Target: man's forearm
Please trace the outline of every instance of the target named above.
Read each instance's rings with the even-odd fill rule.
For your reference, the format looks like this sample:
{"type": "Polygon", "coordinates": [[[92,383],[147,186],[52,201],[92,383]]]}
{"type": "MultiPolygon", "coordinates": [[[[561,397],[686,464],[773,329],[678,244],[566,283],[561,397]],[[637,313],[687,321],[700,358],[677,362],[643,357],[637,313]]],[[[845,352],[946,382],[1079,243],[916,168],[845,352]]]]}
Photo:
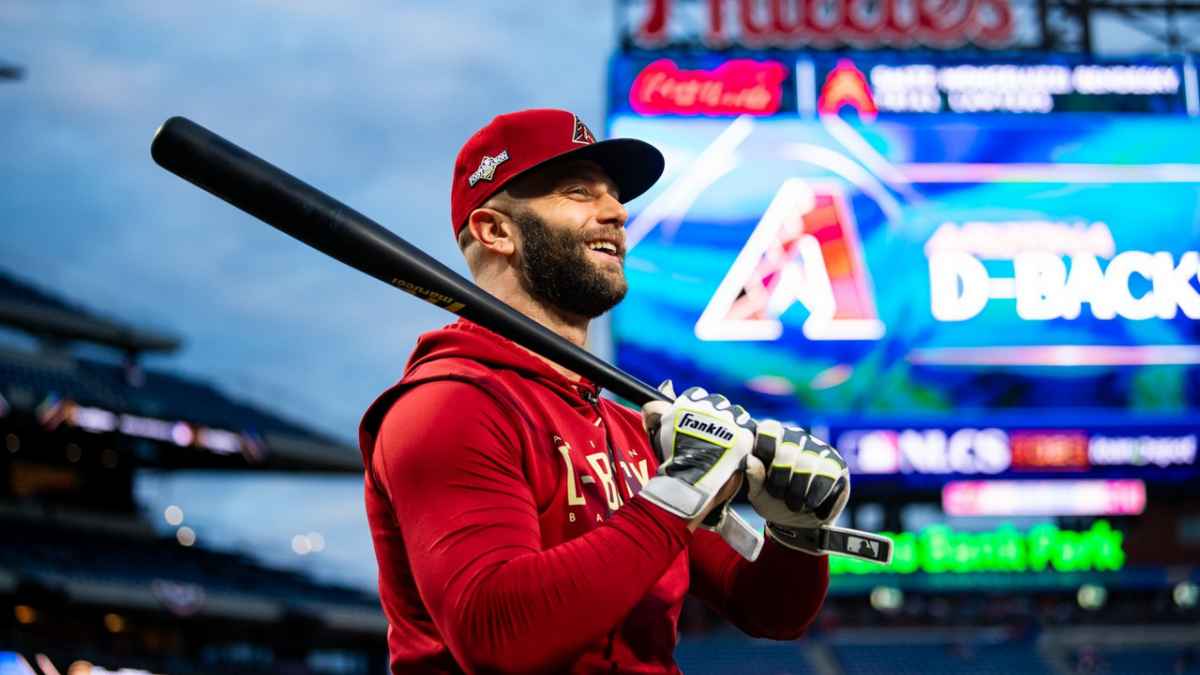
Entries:
{"type": "Polygon", "coordinates": [[[803,634],[815,618],[823,603],[829,584],[828,558],[792,550],[768,539],[758,559],[752,563],[739,556],[712,533],[699,532],[689,548],[692,561],[693,591],[737,627],[752,636],[781,640],[795,639],[803,634]]]}
{"type": "Polygon", "coordinates": [[[435,620],[457,660],[469,669],[499,668],[523,671],[539,671],[559,666],[613,629],[649,591],[692,539],[686,522],[636,497],[615,513],[603,526],[568,542],[543,551],[528,553],[475,573],[475,578],[463,585],[461,593],[447,598],[435,620]]]}

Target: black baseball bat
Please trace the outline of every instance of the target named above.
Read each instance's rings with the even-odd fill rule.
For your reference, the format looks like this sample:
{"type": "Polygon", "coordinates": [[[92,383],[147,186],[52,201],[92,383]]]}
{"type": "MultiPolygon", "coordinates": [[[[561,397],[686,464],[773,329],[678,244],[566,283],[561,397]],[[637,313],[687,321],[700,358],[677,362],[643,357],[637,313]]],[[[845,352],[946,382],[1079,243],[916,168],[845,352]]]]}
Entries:
{"type": "Polygon", "coordinates": [[[368,217],[196,123],[179,116],[169,118],[157,131],[151,145],[151,156],[160,166],[283,232],[356,269],[491,330],[563,366],[639,406],[653,400],[670,400],[652,387],[545,328],[368,217]]]}
{"type": "MultiPolygon", "coordinates": [[[[653,400],[671,401],[667,396],[642,381],[577,346],[525,316],[363,214],[188,119],[179,116],[169,118],[157,131],[150,147],[153,160],[167,170],[312,247],[356,269],[491,330],[571,370],[639,406],[653,400]]],[[[831,552],[885,563],[891,560],[891,541],[867,532],[825,527],[805,533],[831,552]],[[874,548],[860,550],[844,545],[845,538],[831,540],[829,532],[855,535],[855,541],[871,541],[874,548]]],[[[719,532],[741,555],[753,560],[762,544],[761,536],[731,511],[719,532]]]]}

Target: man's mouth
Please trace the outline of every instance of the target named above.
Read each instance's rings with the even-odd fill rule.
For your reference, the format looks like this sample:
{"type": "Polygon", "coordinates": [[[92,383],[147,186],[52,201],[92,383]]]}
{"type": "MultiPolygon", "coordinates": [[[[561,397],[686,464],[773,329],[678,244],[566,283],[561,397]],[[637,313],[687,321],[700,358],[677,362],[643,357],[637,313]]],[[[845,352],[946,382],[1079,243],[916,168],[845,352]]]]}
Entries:
{"type": "Polygon", "coordinates": [[[585,244],[587,248],[591,251],[617,259],[621,259],[622,253],[620,245],[612,241],[608,240],[599,239],[590,241],[585,244]]]}

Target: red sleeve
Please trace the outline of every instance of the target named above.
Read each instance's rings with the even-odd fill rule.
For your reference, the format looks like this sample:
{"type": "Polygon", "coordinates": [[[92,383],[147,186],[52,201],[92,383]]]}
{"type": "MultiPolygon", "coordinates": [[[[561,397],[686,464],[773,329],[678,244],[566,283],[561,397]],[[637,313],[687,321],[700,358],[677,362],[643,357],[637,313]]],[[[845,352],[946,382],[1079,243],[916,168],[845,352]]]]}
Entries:
{"type": "Polygon", "coordinates": [[[454,657],[465,669],[544,670],[564,663],[612,630],[654,585],[691,539],[686,522],[638,498],[629,501],[601,526],[580,537],[545,550],[541,546],[537,507],[523,472],[517,424],[497,401],[473,384],[445,381],[422,384],[401,396],[388,413],[377,438],[371,465],[397,516],[419,594],[454,657]]]}
{"type": "Polygon", "coordinates": [[[829,583],[828,558],[787,549],[767,537],[759,558],[753,563],[747,561],[735,552],[713,532],[697,530],[689,550],[692,580],[689,590],[750,636],[790,641],[801,636],[815,617],[823,602],[829,583]]]}

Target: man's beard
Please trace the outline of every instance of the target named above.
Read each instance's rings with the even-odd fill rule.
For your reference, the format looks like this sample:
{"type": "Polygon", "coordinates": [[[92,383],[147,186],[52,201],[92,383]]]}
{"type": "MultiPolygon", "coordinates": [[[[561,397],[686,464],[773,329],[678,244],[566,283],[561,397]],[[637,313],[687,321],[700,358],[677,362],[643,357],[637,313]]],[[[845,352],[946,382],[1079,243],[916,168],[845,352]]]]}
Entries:
{"type": "Polygon", "coordinates": [[[623,275],[613,278],[588,259],[585,234],[565,230],[559,231],[551,229],[544,220],[534,213],[523,210],[512,217],[521,231],[523,246],[520,256],[520,274],[522,287],[533,299],[561,312],[593,319],[603,314],[621,301],[627,292],[627,284],[623,275]]]}

